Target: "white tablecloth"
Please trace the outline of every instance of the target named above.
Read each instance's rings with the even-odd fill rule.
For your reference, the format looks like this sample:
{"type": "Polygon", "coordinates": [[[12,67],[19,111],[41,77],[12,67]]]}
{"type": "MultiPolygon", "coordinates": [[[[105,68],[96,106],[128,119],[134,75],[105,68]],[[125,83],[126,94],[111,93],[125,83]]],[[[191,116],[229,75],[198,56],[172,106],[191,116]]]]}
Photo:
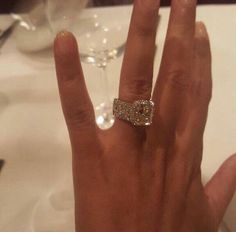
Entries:
{"type": "MultiPolygon", "coordinates": [[[[52,189],[66,175],[70,177],[70,148],[67,134],[60,106],[53,63],[49,56],[50,52],[35,54],[24,54],[17,51],[13,38],[10,38],[0,52],[0,158],[6,160],[6,165],[0,176],[0,231],[7,232],[27,232],[32,231],[30,226],[32,211],[36,203],[52,189]]],[[[198,8],[198,19],[206,23],[212,41],[214,89],[205,136],[204,158],[202,167],[204,180],[208,180],[224,160],[236,151],[236,103],[236,68],[235,64],[236,56],[235,42],[236,38],[236,5],[204,6],[198,8]]],[[[98,86],[99,80],[96,68],[84,64],[84,70],[89,90],[94,104],[98,103],[101,95],[98,86]]],[[[155,73],[157,73],[167,24],[169,9],[164,7],[160,12],[162,17],[157,40],[159,51],[156,58],[155,73]]],[[[108,73],[112,95],[116,96],[119,78],[119,73],[122,57],[111,62],[108,67],[108,73]]],[[[122,17],[126,17],[128,24],[131,8],[129,7],[105,8],[86,10],[85,14],[95,11],[107,15],[112,15],[111,19],[118,18],[122,11],[122,17]]],[[[234,199],[228,210],[225,219],[232,231],[236,231],[236,199],[234,199]]],[[[0,21],[6,20],[5,16],[0,16],[0,21]]]]}

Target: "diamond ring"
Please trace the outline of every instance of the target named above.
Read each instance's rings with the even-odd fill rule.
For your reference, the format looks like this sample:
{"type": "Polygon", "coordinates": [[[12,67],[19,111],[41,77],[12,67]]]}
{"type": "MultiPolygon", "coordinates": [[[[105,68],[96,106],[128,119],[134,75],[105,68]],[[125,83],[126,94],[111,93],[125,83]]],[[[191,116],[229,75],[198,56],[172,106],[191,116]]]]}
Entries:
{"type": "Polygon", "coordinates": [[[131,123],[135,126],[148,126],[152,124],[153,112],[154,106],[154,102],[150,100],[138,100],[133,103],[129,103],[121,100],[119,99],[114,99],[113,108],[113,113],[116,118],[127,121],[131,123]]]}

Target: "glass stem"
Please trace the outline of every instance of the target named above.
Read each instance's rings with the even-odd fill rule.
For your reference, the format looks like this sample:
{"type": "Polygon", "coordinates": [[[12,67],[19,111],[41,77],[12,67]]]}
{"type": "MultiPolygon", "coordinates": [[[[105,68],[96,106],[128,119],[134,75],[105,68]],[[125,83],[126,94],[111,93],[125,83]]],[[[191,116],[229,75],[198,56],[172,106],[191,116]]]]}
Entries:
{"type": "Polygon", "coordinates": [[[108,77],[107,74],[106,65],[103,65],[103,66],[99,68],[101,73],[101,85],[102,83],[101,87],[102,87],[101,91],[103,92],[103,96],[104,102],[106,105],[110,105],[111,104],[111,100],[110,96],[109,87],[108,77]]]}

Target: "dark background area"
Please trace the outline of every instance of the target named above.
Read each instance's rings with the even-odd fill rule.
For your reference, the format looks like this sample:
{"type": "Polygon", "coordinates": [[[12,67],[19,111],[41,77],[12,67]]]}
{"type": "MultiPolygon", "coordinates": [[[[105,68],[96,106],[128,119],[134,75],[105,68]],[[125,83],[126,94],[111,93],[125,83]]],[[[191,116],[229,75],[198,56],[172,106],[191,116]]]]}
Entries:
{"type": "MultiPolygon", "coordinates": [[[[10,12],[18,0],[0,0],[0,13],[6,13],[10,12]]],[[[125,3],[129,3],[133,1],[131,0],[94,0],[94,5],[98,6],[105,5],[118,5],[120,2],[125,3]]],[[[198,0],[199,4],[223,4],[236,3],[236,0],[198,0]]],[[[165,6],[170,4],[170,0],[162,0],[162,5],[165,6]]]]}
{"type": "MultiPolygon", "coordinates": [[[[131,3],[133,1],[131,0],[93,0],[96,6],[97,5],[115,5],[120,3],[118,2],[127,2],[131,3]]],[[[223,4],[236,3],[236,0],[198,0],[198,3],[201,4],[223,4]]],[[[164,6],[170,5],[171,0],[161,0],[161,5],[164,6]]]]}

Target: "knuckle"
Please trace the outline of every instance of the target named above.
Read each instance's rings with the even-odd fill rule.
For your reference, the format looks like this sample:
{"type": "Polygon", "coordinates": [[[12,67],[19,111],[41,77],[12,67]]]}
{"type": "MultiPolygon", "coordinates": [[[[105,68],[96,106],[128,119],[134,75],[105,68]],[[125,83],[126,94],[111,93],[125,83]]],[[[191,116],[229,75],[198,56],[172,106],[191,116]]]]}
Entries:
{"type": "Polygon", "coordinates": [[[70,89],[74,87],[74,81],[72,80],[75,80],[77,75],[76,73],[70,71],[66,71],[68,72],[62,74],[61,78],[63,82],[65,88],[66,88],[70,89]]]}
{"type": "Polygon", "coordinates": [[[190,87],[190,82],[191,80],[188,73],[185,69],[178,68],[171,71],[167,74],[167,84],[172,88],[175,90],[180,91],[187,91],[190,87]]]}
{"type": "Polygon", "coordinates": [[[94,119],[94,115],[92,113],[91,109],[88,107],[77,107],[71,112],[66,114],[67,123],[70,128],[73,129],[80,128],[80,129],[87,126],[92,123],[94,119]]]}
{"type": "Polygon", "coordinates": [[[210,84],[205,82],[206,81],[199,80],[201,81],[197,80],[199,81],[192,81],[191,87],[190,91],[192,96],[199,100],[198,101],[203,103],[204,102],[209,103],[212,97],[212,87],[210,82],[210,84]]]}
{"type": "Polygon", "coordinates": [[[122,95],[125,95],[127,99],[128,98],[132,100],[136,100],[141,97],[141,98],[148,99],[150,98],[152,86],[152,82],[144,79],[140,79],[142,78],[127,82],[122,90],[122,95]]]}
{"type": "Polygon", "coordinates": [[[155,36],[155,28],[152,27],[151,24],[146,24],[145,22],[141,22],[140,21],[136,22],[135,30],[135,34],[140,37],[144,37],[144,38],[153,36],[154,34],[155,36]]]}
{"type": "Polygon", "coordinates": [[[195,52],[196,52],[195,55],[199,57],[205,57],[210,53],[210,49],[209,40],[207,37],[203,36],[198,36],[194,38],[195,44],[196,45],[195,52]]]}
{"type": "Polygon", "coordinates": [[[171,34],[167,36],[166,41],[166,46],[168,49],[168,51],[176,52],[175,53],[179,51],[180,53],[181,51],[181,55],[186,49],[187,45],[187,41],[184,40],[180,34],[179,36],[176,32],[176,34],[171,34]]]}
{"type": "Polygon", "coordinates": [[[135,34],[136,34],[141,37],[146,37],[153,36],[155,35],[156,27],[158,16],[158,10],[159,6],[154,0],[153,3],[150,3],[150,1],[136,0],[135,5],[135,14],[136,16],[133,21],[134,25],[134,27],[132,27],[134,30],[135,34]]]}

